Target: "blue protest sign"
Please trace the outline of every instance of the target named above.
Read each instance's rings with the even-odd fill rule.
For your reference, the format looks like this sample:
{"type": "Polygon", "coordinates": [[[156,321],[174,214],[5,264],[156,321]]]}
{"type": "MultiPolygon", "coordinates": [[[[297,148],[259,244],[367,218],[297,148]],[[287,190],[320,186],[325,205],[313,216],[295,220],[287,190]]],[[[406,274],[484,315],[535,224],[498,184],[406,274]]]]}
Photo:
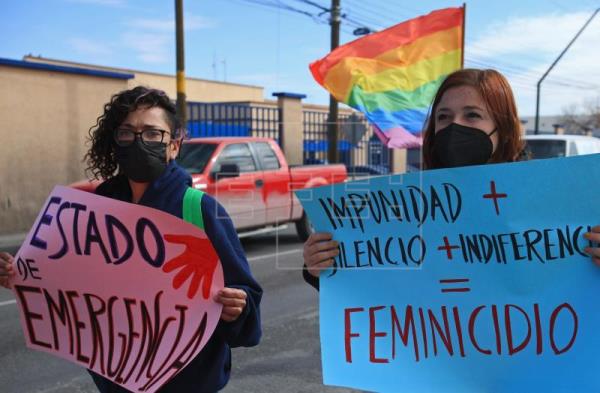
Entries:
{"type": "Polygon", "coordinates": [[[320,325],[324,383],[376,391],[399,392],[502,392],[543,391],[547,392],[600,391],[598,350],[600,346],[600,270],[583,251],[593,245],[582,236],[593,226],[600,224],[600,203],[595,201],[596,185],[600,183],[600,155],[429,171],[418,173],[375,178],[296,192],[317,231],[332,232],[341,247],[333,269],[320,275],[320,325]]]}

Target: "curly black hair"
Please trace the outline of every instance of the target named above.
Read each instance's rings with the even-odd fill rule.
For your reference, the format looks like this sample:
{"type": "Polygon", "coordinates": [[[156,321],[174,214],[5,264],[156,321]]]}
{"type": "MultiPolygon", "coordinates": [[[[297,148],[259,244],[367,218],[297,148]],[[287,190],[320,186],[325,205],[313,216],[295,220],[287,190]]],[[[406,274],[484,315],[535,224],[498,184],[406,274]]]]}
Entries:
{"type": "Polygon", "coordinates": [[[122,123],[129,114],[140,107],[159,107],[165,110],[166,120],[169,125],[174,139],[180,139],[183,135],[183,129],[177,114],[176,107],[164,91],[140,86],[131,89],[122,91],[112,96],[111,101],[104,105],[104,113],[98,117],[95,125],[90,128],[88,141],[91,145],[84,158],[87,165],[86,172],[92,174],[95,179],[107,179],[115,175],[118,166],[115,154],[114,132],[122,123]]]}

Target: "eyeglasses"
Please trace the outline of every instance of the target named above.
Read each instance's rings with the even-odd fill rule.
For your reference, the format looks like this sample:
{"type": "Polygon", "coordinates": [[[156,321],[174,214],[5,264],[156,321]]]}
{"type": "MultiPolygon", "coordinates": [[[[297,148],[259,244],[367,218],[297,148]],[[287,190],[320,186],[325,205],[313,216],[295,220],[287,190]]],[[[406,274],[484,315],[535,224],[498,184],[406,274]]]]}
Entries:
{"type": "Polygon", "coordinates": [[[136,137],[139,137],[144,144],[153,143],[163,143],[165,135],[166,134],[172,135],[167,131],[160,129],[148,129],[138,132],[128,129],[117,129],[114,134],[114,138],[116,142],[119,146],[128,146],[134,143],[136,137]]]}

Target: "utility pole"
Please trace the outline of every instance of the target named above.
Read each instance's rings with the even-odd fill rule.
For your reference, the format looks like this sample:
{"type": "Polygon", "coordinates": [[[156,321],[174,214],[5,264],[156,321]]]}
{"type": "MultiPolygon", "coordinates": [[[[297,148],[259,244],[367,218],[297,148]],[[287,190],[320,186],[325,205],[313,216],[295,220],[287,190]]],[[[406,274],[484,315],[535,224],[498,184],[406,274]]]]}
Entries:
{"type": "Polygon", "coordinates": [[[537,134],[539,133],[539,116],[540,98],[540,94],[541,84],[546,77],[571,46],[596,15],[600,10],[598,7],[591,16],[581,28],[567,46],[560,54],[543,75],[537,83],[536,109],[535,126],[534,133],[537,134]]]}
{"type": "MultiPolygon", "coordinates": [[[[328,159],[329,163],[338,163],[338,136],[339,132],[338,115],[338,101],[330,94],[328,122],[328,159]]],[[[341,17],[340,12],[340,0],[332,0],[331,5],[331,17],[330,21],[331,31],[331,52],[339,46],[340,30],[341,17]]]]}
{"type": "Polygon", "coordinates": [[[186,108],[185,70],[184,53],[184,33],[183,10],[183,0],[175,0],[176,28],[176,76],[177,98],[176,104],[178,113],[182,127],[186,128],[187,113],[186,108]]]}

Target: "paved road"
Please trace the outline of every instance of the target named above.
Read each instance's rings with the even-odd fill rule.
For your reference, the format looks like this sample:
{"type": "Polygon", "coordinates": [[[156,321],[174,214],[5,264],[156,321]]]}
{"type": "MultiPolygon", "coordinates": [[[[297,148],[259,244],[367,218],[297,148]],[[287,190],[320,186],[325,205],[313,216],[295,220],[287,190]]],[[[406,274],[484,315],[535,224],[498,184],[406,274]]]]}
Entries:
{"type": "MultiPolygon", "coordinates": [[[[263,335],[262,342],[258,347],[235,349],[233,353],[233,366],[232,377],[224,392],[235,393],[240,392],[350,392],[345,389],[326,387],[322,385],[318,332],[317,292],[303,282],[298,266],[302,264],[301,245],[291,228],[276,234],[265,235],[244,240],[243,242],[253,273],[264,289],[262,305],[263,335]]],[[[0,391],[4,393],[51,392],[97,392],[91,380],[81,367],[43,353],[26,349],[18,318],[18,312],[11,292],[0,289],[0,391]]]]}

